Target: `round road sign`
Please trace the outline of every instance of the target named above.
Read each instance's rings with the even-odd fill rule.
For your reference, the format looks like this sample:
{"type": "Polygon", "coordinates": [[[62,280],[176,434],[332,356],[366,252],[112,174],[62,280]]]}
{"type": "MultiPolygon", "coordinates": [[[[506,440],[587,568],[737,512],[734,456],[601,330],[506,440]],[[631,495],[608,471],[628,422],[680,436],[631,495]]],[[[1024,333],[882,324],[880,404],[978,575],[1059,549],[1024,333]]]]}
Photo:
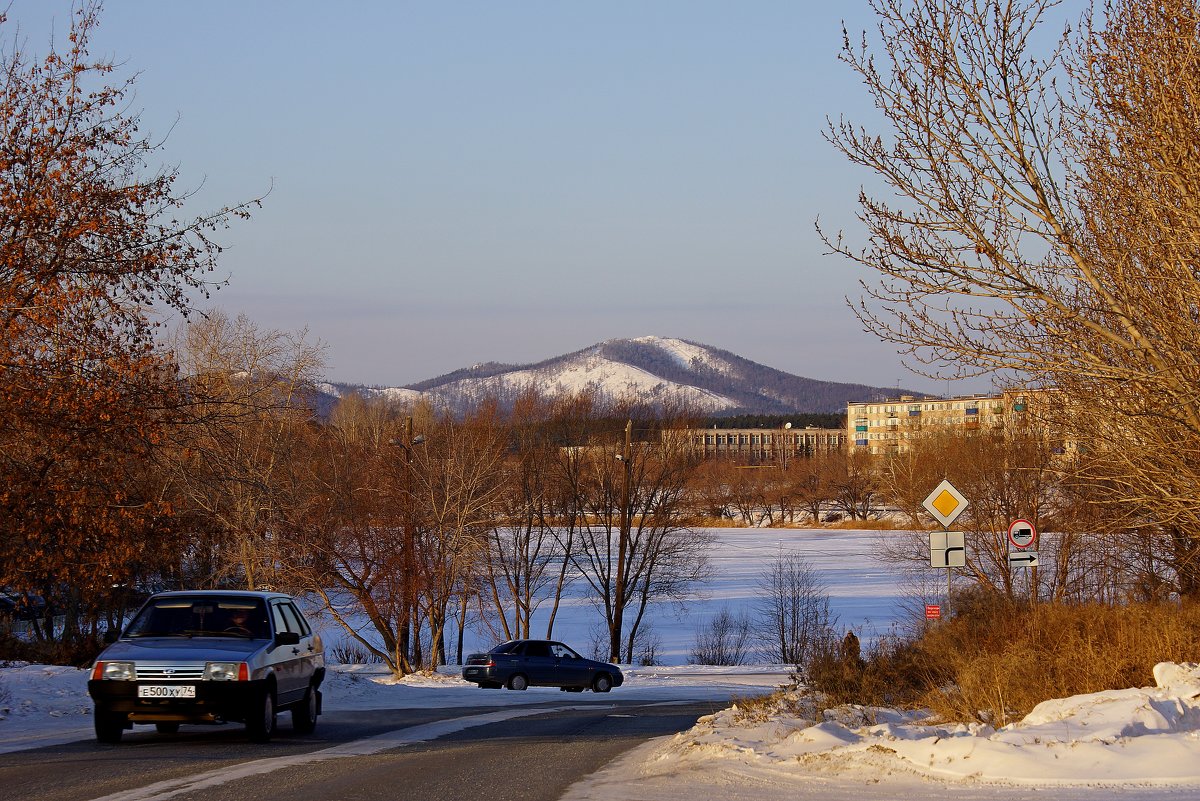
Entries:
{"type": "Polygon", "coordinates": [[[1024,549],[1029,548],[1035,545],[1037,536],[1036,529],[1030,521],[1023,519],[1019,519],[1012,522],[1008,530],[1008,539],[1013,546],[1018,549],[1024,549]]]}

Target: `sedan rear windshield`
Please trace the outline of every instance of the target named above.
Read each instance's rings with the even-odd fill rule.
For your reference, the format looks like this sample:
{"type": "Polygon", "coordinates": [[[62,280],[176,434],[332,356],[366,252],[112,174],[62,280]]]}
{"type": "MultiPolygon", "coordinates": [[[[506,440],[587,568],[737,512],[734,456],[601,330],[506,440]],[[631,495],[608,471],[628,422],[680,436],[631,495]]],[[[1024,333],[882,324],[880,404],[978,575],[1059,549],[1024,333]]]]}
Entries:
{"type": "Polygon", "coordinates": [[[496,646],[489,651],[489,653],[496,654],[511,654],[518,653],[524,643],[521,641],[509,641],[496,646]]]}

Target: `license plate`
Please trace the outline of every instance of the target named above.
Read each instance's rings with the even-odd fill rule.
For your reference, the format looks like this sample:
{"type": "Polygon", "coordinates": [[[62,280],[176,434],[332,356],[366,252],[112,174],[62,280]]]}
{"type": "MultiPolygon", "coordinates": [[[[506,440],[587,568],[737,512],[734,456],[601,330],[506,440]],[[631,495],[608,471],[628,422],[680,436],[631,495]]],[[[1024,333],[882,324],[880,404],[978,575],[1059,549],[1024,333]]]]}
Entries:
{"type": "Polygon", "coordinates": [[[138,698],[196,698],[196,688],[192,685],[145,685],[138,687],[138,698]]]}
{"type": "Polygon", "coordinates": [[[469,668],[465,671],[467,675],[475,675],[479,673],[479,669],[475,668],[469,668]]]}

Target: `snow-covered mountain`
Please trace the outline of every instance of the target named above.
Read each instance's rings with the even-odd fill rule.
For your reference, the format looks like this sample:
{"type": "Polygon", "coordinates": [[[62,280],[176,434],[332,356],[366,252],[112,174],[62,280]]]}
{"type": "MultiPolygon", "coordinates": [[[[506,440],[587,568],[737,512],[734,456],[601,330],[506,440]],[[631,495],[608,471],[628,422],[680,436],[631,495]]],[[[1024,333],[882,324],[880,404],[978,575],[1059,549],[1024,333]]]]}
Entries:
{"type": "Polygon", "coordinates": [[[530,365],[480,364],[405,387],[392,388],[325,383],[320,390],[336,398],[350,392],[391,397],[405,403],[425,396],[436,404],[458,410],[466,408],[487,397],[510,399],[531,387],[548,397],[591,389],[604,397],[615,399],[633,398],[642,403],[681,402],[698,411],[715,416],[744,414],[842,413],[848,401],[861,401],[894,394],[899,390],[856,384],[830,382],[797,376],[750,361],[727,351],[681,339],[650,336],[609,340],[584,349],[530,365]]]}

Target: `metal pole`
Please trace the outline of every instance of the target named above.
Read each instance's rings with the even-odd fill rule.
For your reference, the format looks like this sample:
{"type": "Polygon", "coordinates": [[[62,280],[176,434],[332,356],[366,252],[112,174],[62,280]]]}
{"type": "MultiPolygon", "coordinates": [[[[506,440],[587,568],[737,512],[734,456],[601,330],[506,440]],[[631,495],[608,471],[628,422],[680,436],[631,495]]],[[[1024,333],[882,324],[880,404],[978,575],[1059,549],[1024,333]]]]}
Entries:
{"type": "Polygon", "coordinates": [[[631,517],[632,449],[631,444],[632,420],[629,419],[625,428],[624,444],[621,459],[623,466],[623,476],[621,498],[621,511],[618,547],[618,560],[614,593],[614,606],[613,613],[614,629],[610,634],[610,656],[614,662],[619,662],[623,628],[623,613],[625,602],[625,565],[631,526],[631,517]]]}

